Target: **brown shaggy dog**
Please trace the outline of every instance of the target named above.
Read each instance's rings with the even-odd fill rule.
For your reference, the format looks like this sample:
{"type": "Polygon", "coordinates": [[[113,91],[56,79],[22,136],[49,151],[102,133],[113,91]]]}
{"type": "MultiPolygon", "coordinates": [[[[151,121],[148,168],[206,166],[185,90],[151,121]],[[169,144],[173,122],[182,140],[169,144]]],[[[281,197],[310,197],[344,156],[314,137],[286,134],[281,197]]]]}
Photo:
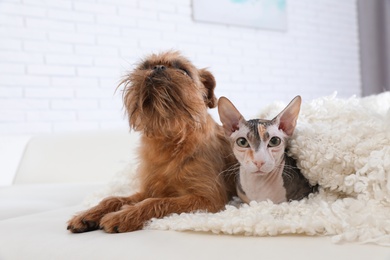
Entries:
{"type": "Polygon", "coordinates": [[[107,232],[126,232],[142,229],[145,223],[152,218],[160,218],[173,213],[200,211],[216,212],[222,210],[235,191],[234,174],[229,173],[236,163],[229,144],[224,135],[222,127],[216,124],[207,111],[207,107],[212,108],[218,104],[214,94],[215,82],[213,75],[205,69],[197,69],[185,58],[177,52],[167,52],[159,55],[152,55],[148,57],[121,83],[125,85],[124,100],[131,128],[142,133],[139,151],[140,164],[138,170],[141,186],[139,192],[129,197],[110,197],[103,200],[96,206],[72,218],[68,223],[68,229],[74,233],[84,232],[98,229],[102,229],[107,232]]]}

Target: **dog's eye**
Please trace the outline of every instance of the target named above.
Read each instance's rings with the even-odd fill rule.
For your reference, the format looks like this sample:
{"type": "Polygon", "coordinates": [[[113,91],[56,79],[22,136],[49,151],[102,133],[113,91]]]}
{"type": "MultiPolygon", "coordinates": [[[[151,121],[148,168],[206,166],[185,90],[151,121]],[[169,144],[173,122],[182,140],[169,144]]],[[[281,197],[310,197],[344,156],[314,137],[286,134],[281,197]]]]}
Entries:
{"type": "Polygon", "coordinates": [[[179,60],[174,60],[173,62],[172,60],[171,66],[176,69],[183,73],[183,74],[188,76],[191,77],[191,75],[187,69],[186,68],[185,64],[184,64],[179,60]]]}
{"type": "Polygon", "coordinates": [[[188,70],[187,70],[183,68],[177,68],[178,70],[179,71],[184,75],[189,77],[192,78],[191,75],[188,70]]]}
{"type": "Polygon", "coordinates": [[[147,70],[151,68],[151,65],[149,61],[147,61],[143,62],[140,66],[140,69],[147,70]]]}
{"type": "Polygon", "coordinates": [[[187,70],[182,68],[178,69],[184,73],[182,74],[189,76],[189,74],[187,70]]]}

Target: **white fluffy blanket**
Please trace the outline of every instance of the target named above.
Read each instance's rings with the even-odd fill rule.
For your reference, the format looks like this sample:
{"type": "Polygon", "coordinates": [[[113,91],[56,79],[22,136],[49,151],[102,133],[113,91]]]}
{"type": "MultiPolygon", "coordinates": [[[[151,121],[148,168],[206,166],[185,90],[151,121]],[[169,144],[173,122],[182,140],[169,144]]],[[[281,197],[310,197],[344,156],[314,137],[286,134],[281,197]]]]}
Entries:
{"type": "MultiPolygon", "coordinates": [[[[272,236],[286,234],[331,235],[334,242],[347,241],[356,241],[390,246],[390,102],[390,91],[379,95],[363,98],[338,99],[334,96],[321,98],[302,105],[296,130],[290,145],[290,153],[298,161],[298,166],[311,183],[320,185],[320,191],[306,199],[289,203],[275,204],[269,201],[238,205],[228,205],[224,211],[214,214],[202,212],[179,214],[174,214],[163,219],[153,219],[146,228],[151,229],[167,229],[183,231],[189,230],[237,235],[258,236],[272,236]]],[[[131,193],[135,190],[129,190],[130,186],[136,189],[136,182],[131,186],[129,182],[134,171],[131,166],[117,177],[106,190],[89,198],[89,202],[95,202],[108,194],[122,195],[131,193]]],[[[284,108],[286,104],[276,103],[268,107],[260,114],[260,118],[271,118],[284,108]]]]}

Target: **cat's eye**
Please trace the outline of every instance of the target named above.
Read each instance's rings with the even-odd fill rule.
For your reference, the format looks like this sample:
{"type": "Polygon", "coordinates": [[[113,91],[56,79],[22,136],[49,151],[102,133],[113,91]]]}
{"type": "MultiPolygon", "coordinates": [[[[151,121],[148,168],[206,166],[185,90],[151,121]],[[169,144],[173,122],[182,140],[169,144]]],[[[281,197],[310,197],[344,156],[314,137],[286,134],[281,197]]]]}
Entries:
{"type": "Polygon", "coordinates": [[[268,146],[271,147],[275,147],[280,145],[281,143],[281,139],[278,137],[272,137],[269,142],[268,146]]]}
{"type": "Polygon", "coordinates": [[[236,142],[236,143],[239,147],[246,148],[250,147],[249,143],[245,138],[241,137],[237,139],[236,142]]]}

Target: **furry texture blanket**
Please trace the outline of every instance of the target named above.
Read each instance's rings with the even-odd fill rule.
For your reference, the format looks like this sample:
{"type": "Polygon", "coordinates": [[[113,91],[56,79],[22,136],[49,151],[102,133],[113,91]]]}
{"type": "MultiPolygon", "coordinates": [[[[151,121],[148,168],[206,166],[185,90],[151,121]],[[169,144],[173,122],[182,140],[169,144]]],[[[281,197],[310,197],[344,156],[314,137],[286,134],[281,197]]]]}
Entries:
{"type": "MultiPolygon", "coordinates": [[[[241,204],[234,200],[224,211],[214,214],[203,212],[176,214],[160,219],[154,219],[144,228],[183,231],[189,230],[237,235],[258,236],[273,236],[285,234],[332,235],[332,242],[355,241],[390,246],[390,91],[379,95],[362,98],[338,99],[336,95],[317,99],[302,105],[296,130],[289,146],[289,155],[297,159],[298,166],[311,183],[320,185],[319,192],[304,200],[275,204],[269,201],[241,204]]],[[[105,190],[91,196],[86,200],[91,206],[107,195],[125,195],[133,193],[137,189],[137,184],[132,177],[135,171],[133,165],[121,172],[105,190]]],[[[262,111],[259,118],[272,118],[286,106],[281,103],[274,103],[262,111]]]]}

